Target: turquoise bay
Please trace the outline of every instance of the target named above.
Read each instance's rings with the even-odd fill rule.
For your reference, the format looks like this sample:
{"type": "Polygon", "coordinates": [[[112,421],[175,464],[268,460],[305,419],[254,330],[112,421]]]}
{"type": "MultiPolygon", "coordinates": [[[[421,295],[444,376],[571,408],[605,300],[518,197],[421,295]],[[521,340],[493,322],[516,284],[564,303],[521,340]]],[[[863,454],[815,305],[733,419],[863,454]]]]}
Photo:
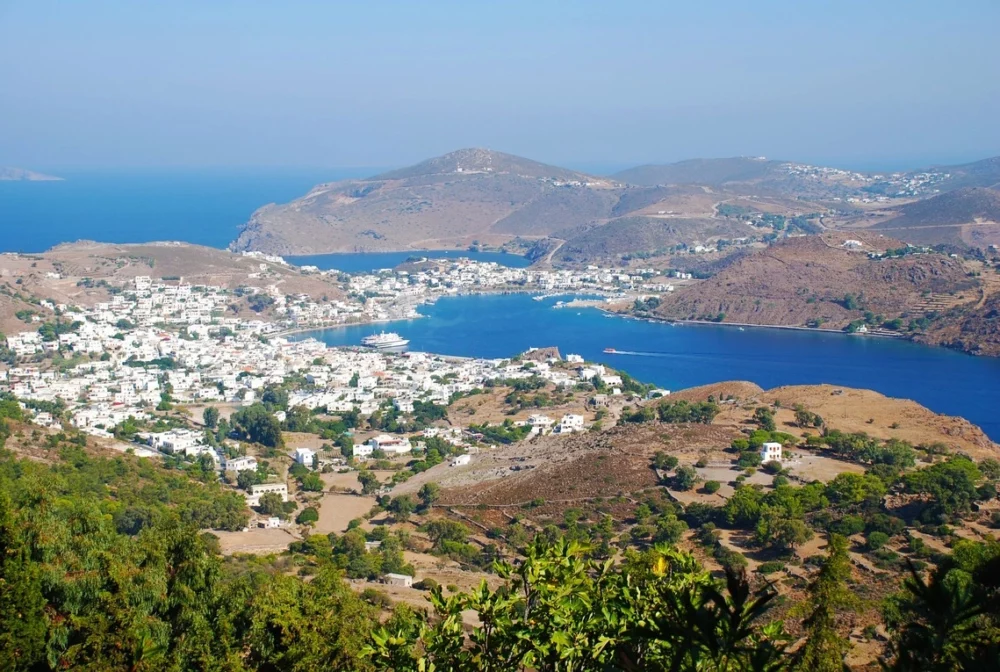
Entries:
{"type": "Polygon", "coordinates": [[[296,338],[316,337],[331,346],[356,345],[373,330],[392,329],[411,341],[409,349],[459,356],[494,358],[511,356],[530,347],[557,346],[564,355],[573,352],[622,370],[637,378],[672,390],[726,380],[748,380],[767,389],[783,385],[824,383],[875,390],[888,396],[912,399],[937,412],[961,416],[982,427],[995,440],[1000,440],[1000,359],[974,357],[951,351],[892,340],[828,333],[759,328],[744,329],[714,325],[671,325],[608,316],[597,309],[553,308],[557,298],[536,301],[527,294],[447,297],[419,309],[425,318],[380,325],[351,326],[299,334],[296,338]],[[644,354],[624,355],[602,353],[607,347],[644,354]]]}

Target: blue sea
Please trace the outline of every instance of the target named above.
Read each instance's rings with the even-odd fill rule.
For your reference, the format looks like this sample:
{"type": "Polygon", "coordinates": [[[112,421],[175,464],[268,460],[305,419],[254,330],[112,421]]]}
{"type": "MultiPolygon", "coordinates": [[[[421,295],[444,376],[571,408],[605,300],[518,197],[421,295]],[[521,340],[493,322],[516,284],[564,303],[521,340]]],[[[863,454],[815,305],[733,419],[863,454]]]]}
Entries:
{"type": "Polygon", "coordinates": [[[247,170],[154,170],[54,172],[66,180],[58,182],[0,182],[0,252],[41,252],[59,243],[80,240],[119,243],[176,240],[225,249],[237,236],[239,228],[258,207],[271,202],[284,203],[302,195],[318,183],[373,174],[374,169],[294,170],[247,170]]]}
{"type": "Polygon", "coordinates": [[[940,348],[932,348],[902,341],[829,333],[758,328],[739,329],[716,325],[672,325],[614,317],[595,309],[554,308],[556,297],[537,301],[527,294],[447,297],[419,309],[426,318],[395,322],[388,325],[346,327],[312,332],[297,337],[316,337],[330,345],[356,345],[373,330],[392,329],[411,341],[408,349],[461,356],[495,358],[510,356],[531,347],[558,346],[562,354],[574,353],[625,371],[636,378],[672,390],[721,381],[746,379],[766,389],[784,385],[824,383],[875,390],[890,397],[911,398],[937,412],[961,416],[981,426],[994,440],[1000,441],[1000,359],[975,357],[940,348]],[[604,354],[608,347],[636,354],[604,354]]]}
{"type": "MultiPolygon", "coordinates": [[[[964,417],[983,427],[994,440],[1000,440],[1000,359],[977,358],[950,351],[903,342],[810,332],[706,326],[673,326],[609,317],[594,309],[552,309],[555,300],[534,301],[526,295],[452,297],[421,309],[429,318],[392,324],[392,328],[411,340],[411,349],[473,357],[505,357],[532,347],[554,345],[629,372],[637,378],[673,389],[726,380],[750,380],[766,388],[782,385],[828,383],[876,390],[890,396],[912,398],[935,411],[964,417]],[[608,347],[641,354],[606,355],[601,351],[608,347]]],[[[112,243],[176,240],[223,248],[236,237],[238,227],[263,203],[291,201],[317,183],[372,174],[374,169],[306,170],[60,172],[65,182],[0,182],[0,251],[40,252],[62,242],[86,239],[112,243]]],[[[325,255],[297,260],[326,268],[359,271],[390,267],[414,255],[471,256],[515,266],[525,266],[526,260],[515,255],[454,251],[434,252],[325,255]]],[[[356,344],[372,327],[350,327],[318,333],[331,345],[356,344]]]]}

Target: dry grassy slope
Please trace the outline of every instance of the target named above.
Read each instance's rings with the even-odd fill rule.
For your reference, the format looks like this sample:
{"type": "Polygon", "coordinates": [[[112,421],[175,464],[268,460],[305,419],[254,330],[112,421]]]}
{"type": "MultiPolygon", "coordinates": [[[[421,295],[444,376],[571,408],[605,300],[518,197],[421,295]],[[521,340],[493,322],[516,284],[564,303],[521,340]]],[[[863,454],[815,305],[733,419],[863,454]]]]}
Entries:
{"type": "Polygon", "coordinates": [[[752,383],[734,381],[692,388],[671,395],[670,400],[704,401],[711,395],[717,399],[733,396],[738,400],[735,408],[728,408],[716,419],[716,424],[744,424],[750,417],[755,406],[781,402],[777,420],[785,431],[798,435],[802,430],[794,425],[794,407],[798,404],[823,417],[829,427],[846,432],[865,432],[880,439],[897,438],[917,444],[945,443],[952,450],[965,452],[977,459],[1000,456],[1000,446],[990,440],[979,427],[962,418],[938,414],[911,400],[887,397],[875,391],[828,385],[788,386],[765,390],[752,383]]]}
{"type": "Polygon", "coordinates": [[[984,247],[1000,243],[1000,190],[977,187],[967,187],[901,206],[896,210],[897,216],[875,224],[872,228],[910,243],[926,245],[948,244],[960,246],[984,247]]]}
{"type": "Polygon", "coordinates": [[[656,478],[650,468],[650,458],[659,449],[681,458],[682,463],[692,463],[699,457],[723,461],[732,458],[723,452],[742,430],[753,426],[752,415],[755,407],[780,402],[776,418],[780,429],[799,436],[804,431],[794,424],[794,407],[799,404],[824,418],[828,427],[846,432],[865,432],[880,439],[897,438],[916,444],[944,443],[951,450],[964,452],[977,459],[1000,456],[1000,447],[988,439],[981,429],[961,418],[939,415],[913,401],[888,397],[872,391],[826,385],[781,387],[766,391],[751,383],[731,381],[684,390],[671,395],[670,400],[702,401],[709,398],[736,397],[736,402],[727,404],[711,426],[650,424],[612,427],[597,433],[541,437],[516,445],[495,448],[475,455],[469,467],[453,468],[442,464],[397,487],[398,494],[414,493],[427,481],[439,482],[444,491],[441,504],[468,506],[517,506],[540,498],[553,505],[565,506],[595,498],[633,494],[656,485],[656,478]]]}
{"type": "Polygon", "coordinates": [[[442,504],[470,506],[479,504],[513,506],[541,498],[550,503],[568,503],[622,494],[626,496],[656,486],[657,480],[649,462],[656,451],[664,450],[673,454],[695,456],[705,451],[721,451],[737,435],[732,428],[697,425],[654,425],[650,424],[610,428],[599,433],[583,433],[567,437],[551,436],[538,438],[520,446],[512,446],[479,454],[468,467],[441,474],[439,481],[443,487],[442,504]]]}
{"type": "MultiPolygon", "coordinates": [[[[862,310],[849,310],[838,304],[846,294],[864,294],[863,308],[892,318],[915,308],[923,301],[922,293],[941,294],[966,294],[969,301],[977,299],[976,281],[968,276],[960,261],[941,255],[913,255],[902,259],[870,260],[864,252],[847,251],[838,245],[847,236],[824,235],[793,238],[739,259],[712,278],[687,289],[665,296],[657,313],[670,319],[693,319],[725,313],[725,322],[800,326],[812,319],[822,319],[827,327],[841,327],[862,314],[862,310]]],[[[881,244],[892,245],[886,238],[881,244]]]]}

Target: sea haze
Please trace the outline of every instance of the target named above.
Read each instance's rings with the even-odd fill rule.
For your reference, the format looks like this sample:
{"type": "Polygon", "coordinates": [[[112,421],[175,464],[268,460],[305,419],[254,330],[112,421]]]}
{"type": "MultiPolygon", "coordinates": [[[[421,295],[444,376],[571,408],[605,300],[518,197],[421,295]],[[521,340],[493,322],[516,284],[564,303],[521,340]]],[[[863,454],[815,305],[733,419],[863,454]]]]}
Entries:
{"type": "Polygon", "coordinates": [[[411,341],[410,350],[463,356],[494,358],[508,357],[532,347],[557,346],[563,354],[574,353],[625,371],[636,378],[674,390],[721,381],[748,380],[768,389],[784,385],[825,383],[874,390],[891,397],[912,399],[938,413],[960,416],[982,427],[994,441],[1000,441],[1000,423],[995,414],[1000,405],[1000,359],[970,356],[941,348],[933,348],[897,340],[808,331],[699,325],[676,326],[608,316],[597,309],[553,308],[556,298],[536,301],[526,294],[447,297],[419,310],[428,317],[382,325],[351,326],[308,333],[297,338],[315,337],[330,345],[358,345],[363,336],[382,329],[395,331],[411,341]],[[603,354],[608,347],[640,354],[603,354]]]}
{"type": "Polygon", "coordinates": [[[176,240],[224,249],[236,237],[238,228],[258,207],[271,202],[283,203],[300,196],[318,183],[364,176],[379,171],[373,168],[343,169],[138,170],[120,171],[52,172],[66,180],[57,182],[0,182],[0,252],[41,252],[57,244],[84,239],[102,242],[131,243],[161,240],[176,240]]]}

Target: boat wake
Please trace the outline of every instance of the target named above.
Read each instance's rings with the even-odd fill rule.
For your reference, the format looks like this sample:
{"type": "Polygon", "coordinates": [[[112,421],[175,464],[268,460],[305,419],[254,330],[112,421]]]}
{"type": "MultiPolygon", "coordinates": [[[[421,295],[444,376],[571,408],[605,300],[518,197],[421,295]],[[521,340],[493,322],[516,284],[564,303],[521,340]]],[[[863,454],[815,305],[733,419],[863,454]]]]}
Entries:
{"type": "Polygon", "coordinates": [[[627,355],[632,356],[655,357],[673,357],[677,355],[675,353],[657,352],[630,351],[617,350],[606,350],[606,354],[627,355]]]}

